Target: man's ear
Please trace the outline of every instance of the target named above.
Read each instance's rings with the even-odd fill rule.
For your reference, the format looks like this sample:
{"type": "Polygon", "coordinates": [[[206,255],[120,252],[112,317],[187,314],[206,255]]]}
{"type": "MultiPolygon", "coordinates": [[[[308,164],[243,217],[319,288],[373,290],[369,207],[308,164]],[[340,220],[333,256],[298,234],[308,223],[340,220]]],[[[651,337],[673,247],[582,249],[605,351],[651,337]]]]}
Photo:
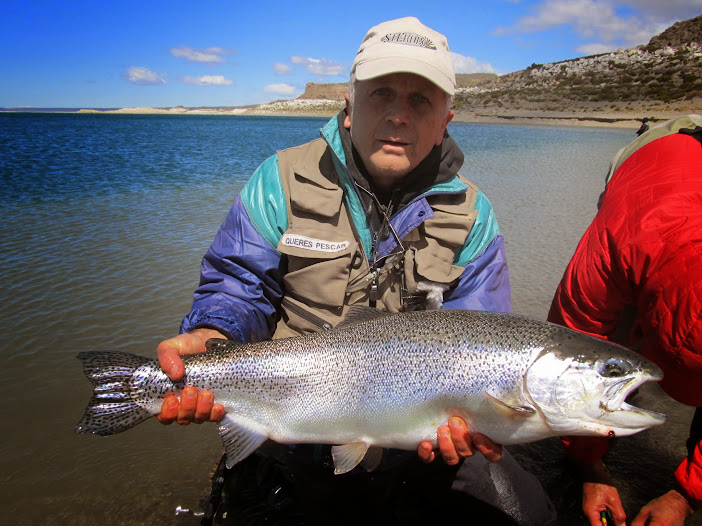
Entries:
{"type": "Polygon", "coordinates": [[[344,95],[346,110],[346,115],[343,124],[345,128],[350,130],[351,126],[351,115],[352,115],[350,102],[349,93],[345,93],[344,95]]]}
{"type": "Polygon", "coordinates": [[[449,110],[446,116],[442,127],[440,132],[436,138],[435,144],[436,146],[440,145],[443,140],[444,136],[447,126],[453,118],[455,114],[454,110],[449,110]]]}

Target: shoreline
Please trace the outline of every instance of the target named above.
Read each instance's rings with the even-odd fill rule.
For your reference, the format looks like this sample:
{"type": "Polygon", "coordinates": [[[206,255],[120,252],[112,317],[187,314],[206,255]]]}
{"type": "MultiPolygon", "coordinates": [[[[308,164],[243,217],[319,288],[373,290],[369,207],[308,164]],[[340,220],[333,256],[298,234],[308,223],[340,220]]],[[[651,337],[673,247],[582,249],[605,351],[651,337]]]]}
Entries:
{"type": "MultiPolygon", "coordinates": [[[[648,117],[653,125],[688,113],[702,113],[702,109],[690,109],[672,110],[656,112],[649,110],[618,112],[595,112],[579,111],[565,112],[533,110],[457,110],[452,122],[491,124],[534,125],[617,128],[630,129],[638,129],[644,116],[648,117]]],[[[176,115],[257,116],[286,117],[312,117],[331,118],[343,108],[342,102],[318,99],[297,100],[291,101],[281,101],[257,106],[224,108],[218,107],[209,107],[187,108],[182,106],[165,108],[145,107],[135,107],[110,110],[78,109],[73,113],[84,114],[176,115]]]]}

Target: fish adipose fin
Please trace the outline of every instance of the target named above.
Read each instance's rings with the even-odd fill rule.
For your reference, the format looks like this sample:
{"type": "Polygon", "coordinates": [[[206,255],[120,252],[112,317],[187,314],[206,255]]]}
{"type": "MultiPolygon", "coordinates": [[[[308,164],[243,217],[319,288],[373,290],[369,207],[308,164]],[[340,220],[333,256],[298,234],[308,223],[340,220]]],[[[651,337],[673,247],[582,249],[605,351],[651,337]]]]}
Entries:
{"type": "Polygon", "coordinates": [[[520,416],[527,417],[536,413],[535,408],[526,404],[522,405],[516,405],[505,402],[484,391],[483,396],[494,404],[500,412],[510,417],[520,416]]]}
{"type": "Polygon", "coordinates": [[[124,431],[146,420],[154,415],[133,400],[129,382],[136,369],[152,360],[145,357],[117,351],[96,351],[92,352],[82,352],[77,355],[83,365],[84,374],[95,386],[93,394],[82,418],[76,427],[75,432],[81,434],[92,434],[107,436],[124,431]]]}
{"type": "Polygon", "coordinates": [[[268,435],[255,430],[247,423],[236,421],[232,415],[225,415],[219,426],[219,430],[226,453],[226,467],[230,468],[251,454],[268,439],[268,435]]]}
{"type": "Polygon", "coordinates": [[[209,351],[231,348],[232,346],[243,345],[243,343],[235,340],[229,340],[222,338],[211,338],[205,341],[205,346],[206,350],[209,351]]]}
{"type": "Polygon", "coordinates": [[[345,317],[335,328],[341,328],[363,322],[385,317],[390,315],[390,313],[371,307],[359,305],[355,305],[350,307],[345,317]]]}
{"type": "Polygon", "coordinates": [[[333,446],[331,449],[335,469],[334,470],[334,474],[342,474],[350,471],[363,460],[369,448],[368,444],[364,442],[357,442],[338,446],[333,446]]]}

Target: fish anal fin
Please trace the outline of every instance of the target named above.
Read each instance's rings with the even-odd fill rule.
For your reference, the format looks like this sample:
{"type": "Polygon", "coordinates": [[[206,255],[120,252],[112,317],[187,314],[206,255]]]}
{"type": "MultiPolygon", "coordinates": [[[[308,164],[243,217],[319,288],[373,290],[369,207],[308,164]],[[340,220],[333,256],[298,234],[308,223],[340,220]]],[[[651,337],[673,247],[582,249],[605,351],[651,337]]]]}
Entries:
{"type": "Polygon", "coordinates": [[[230,468],[247,457],[257,449],[268,439],[268,435],[260,430],[256,430],[253,425],[240,421],[235,420],[231,415],[225,415],[219,426],[219,430],[226,453],[226,467],[230,468]]]}
{"type": "Polygon", "coordinates": [[[495,405],[498,410],[507,416],[512,418],[517,417],[529,417],[536,413],[535,408],[526,404],[518,405],[509,403],[494,396],[487,392],[483,392],[484,397],[495,405]]]}
{"type": "Polygon", "coordinates": [[[334,474],[342,474],[350,471],[363,460],[369,448],[368,444],[364,442],[356,442],[332,447],[331,450],[334,463],[334,474]]]}

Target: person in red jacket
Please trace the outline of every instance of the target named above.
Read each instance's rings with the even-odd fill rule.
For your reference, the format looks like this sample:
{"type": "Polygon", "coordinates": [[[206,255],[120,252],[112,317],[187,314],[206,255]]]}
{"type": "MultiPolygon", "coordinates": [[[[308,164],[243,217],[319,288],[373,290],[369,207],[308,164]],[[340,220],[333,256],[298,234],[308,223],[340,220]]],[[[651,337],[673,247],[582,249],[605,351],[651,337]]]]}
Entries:
{"type": "MultiPolygon", "coordinates": [[[[656,363],[665,373],[660,387],[677,401],[697,408],[692,423],[687,455],[675,471],[676,486],[642,508],[631,524],[681,525],[702,503],[702,304],[702,116],[689,115],[652,128],[619,152],[612,164],[596,216],[580,241],[555,293],[548,317],[550,321],[628,346],[656,363]]],[[[600,513],[608,509],[616,526],[625,524],[625,514],[617,491],[605,473],[602,458],[608,447],[607,439],[584,437],[563,437],[568,456],[584,468],[583,511],[592,525],[600,525],[600,513]]]]}

